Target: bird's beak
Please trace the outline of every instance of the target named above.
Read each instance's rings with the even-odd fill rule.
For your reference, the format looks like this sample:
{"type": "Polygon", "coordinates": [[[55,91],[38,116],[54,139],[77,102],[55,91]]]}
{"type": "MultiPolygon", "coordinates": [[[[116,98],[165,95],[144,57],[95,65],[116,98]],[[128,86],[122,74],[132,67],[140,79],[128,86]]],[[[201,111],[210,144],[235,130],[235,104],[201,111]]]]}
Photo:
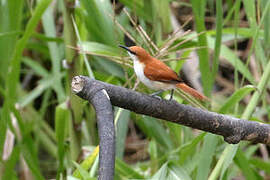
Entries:
{"type": "Polygon", "coordinates": [[[136,53],[132,51],[127,47],[122,45],[120,45],[118,46],[126,50],[132,54],[136,55],[136,53]]]}

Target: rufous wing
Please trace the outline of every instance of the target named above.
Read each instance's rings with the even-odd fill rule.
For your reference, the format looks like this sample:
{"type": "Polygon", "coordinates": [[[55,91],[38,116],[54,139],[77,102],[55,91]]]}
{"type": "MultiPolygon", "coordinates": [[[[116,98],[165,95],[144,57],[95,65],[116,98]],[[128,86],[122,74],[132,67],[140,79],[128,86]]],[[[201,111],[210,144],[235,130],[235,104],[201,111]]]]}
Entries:
{"type": "Polygon", "coordinates": [[[184,82],[178,76],[176,72],[175,72],[164,63],[161,61],[154,59],[153,60],[147,63],[146,64],[144,70],[144,75],[149,79],[153,81],[157,81],[169,83],[176,84],[180,82],[184,82]]]}

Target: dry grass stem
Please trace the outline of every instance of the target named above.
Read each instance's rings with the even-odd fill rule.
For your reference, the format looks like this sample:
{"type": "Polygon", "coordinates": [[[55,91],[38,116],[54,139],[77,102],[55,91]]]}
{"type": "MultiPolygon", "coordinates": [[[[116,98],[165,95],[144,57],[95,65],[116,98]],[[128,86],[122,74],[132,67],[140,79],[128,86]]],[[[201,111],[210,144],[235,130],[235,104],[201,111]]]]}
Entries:
{"type": "MultiPolygon", "coordinates": [[[[114,22],[115,22],[115,23],[119,28],[128,38],[132,40],[132,41],[137,43],[138,42],[134,39],[136,38],[133,38],[131,34],[118,22],[116,18],[114,22]]],[[[110,13],[109,15],[113,20],[113,17],[110,13]]]]}
{"type": "Polygon", "coordinates": [[[173,51],[174,50],[179,46],[189,41],[191,41],[191,40],[196,38],[206,32],[201,32],[194,37],[193,36],[182,41],[178,43],[169,49],[168,51],[173,51]]]}
{"type": "Polygon", "coordinates": [[[147,46],[149,51],[151,51],[151,54],[155,54],[154,53],[150,45],[150,43],[148,43],[147,39],[144,35],[144,34],[141,30],[137,24],[132,18],[128,12],[127,12],[125,8],[123,9],[125,13],[128,17],[135,28],[136,30],[139,34],[144,42],[147,46]]]}

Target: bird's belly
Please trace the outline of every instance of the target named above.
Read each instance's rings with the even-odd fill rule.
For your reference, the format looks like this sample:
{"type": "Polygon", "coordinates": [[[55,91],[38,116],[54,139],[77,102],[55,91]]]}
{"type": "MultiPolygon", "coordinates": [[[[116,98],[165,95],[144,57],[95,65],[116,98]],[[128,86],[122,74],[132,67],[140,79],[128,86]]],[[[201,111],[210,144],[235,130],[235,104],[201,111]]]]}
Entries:
{"type": "Polygon", "coordinates": [[[134,68],[136,75],[142,83],[146,85],[148,87],[154,90],[167,90],[174,89],[175,87],[175,85],[168,84],[157,81],[154,81],[147,78],[144,74],[144,64],[139,62],[140,61],[136,60],[134,62],[134,68]]]}

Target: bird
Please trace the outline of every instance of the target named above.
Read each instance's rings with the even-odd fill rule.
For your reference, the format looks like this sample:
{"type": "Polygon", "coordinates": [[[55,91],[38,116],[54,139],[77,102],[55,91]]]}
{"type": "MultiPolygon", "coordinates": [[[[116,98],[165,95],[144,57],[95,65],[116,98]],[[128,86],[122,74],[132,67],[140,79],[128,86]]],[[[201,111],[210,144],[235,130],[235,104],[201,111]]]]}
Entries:
{"type": "Polygon", "coordinates": [[[178,76],[179,75],[163,62],[153,57],[143,48],[139,46],[133,46],[129,47],[121,45],[118,46],[125,49],[133,61],[133,67],[137,77],[141,82],[149,88],[154,90],[158,90],[158,92],[151,94],[154,96],[162,92],[167,90],[171,90],[171,95],[170,100],[172,99],[174,90],[178,88],[182,90],[188,94],[201,101],[207,101],[208,98],[196,90],[190,87],[186,83],[185,85],[184,81],[178,76]]]}

